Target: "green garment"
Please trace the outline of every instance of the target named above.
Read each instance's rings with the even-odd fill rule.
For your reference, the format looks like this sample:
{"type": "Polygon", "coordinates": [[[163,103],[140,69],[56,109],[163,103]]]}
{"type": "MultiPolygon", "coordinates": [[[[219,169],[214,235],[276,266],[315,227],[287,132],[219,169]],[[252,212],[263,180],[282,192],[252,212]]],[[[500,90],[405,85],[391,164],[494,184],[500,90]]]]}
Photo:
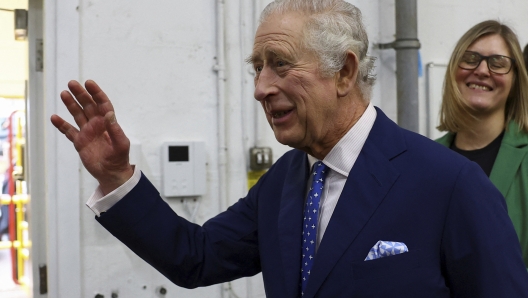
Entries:
{"type": "MultiPolygon", "coordinates": [[[[528,153],[528,134],[519,130],[517,125],[514,121],[510,122],[502,140],[501,145],[490,175],[490,179],[503,195],[505,197],[509,215],[512,221],[520,241],[524,263],[528,268],[528,153]]],[[[435,141],[449,148],[454,138],[454,133],[448,133],[435,141]]]]}

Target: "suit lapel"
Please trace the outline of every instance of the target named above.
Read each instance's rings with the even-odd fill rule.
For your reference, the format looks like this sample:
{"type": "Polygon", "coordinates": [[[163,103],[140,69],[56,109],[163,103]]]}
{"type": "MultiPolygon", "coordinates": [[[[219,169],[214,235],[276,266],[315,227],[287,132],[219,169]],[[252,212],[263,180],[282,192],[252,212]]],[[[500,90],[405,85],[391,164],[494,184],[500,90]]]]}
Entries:
{"type": "Polygon", "coordinates": [[[303,208],[307,177],[309,170],[305,153],[299,152],[298,156],[292,160],[292,164],[286,177],[282,194],[278,222],[278,230],[279,242],[283,267],[283,272],[285,279],[285,287],[288,293],[284,293],[284,297],[297,297],[300,289],[301,248],[302,220],[303,208]]]}
{"type": "Polygon", "coordinates": [[[509,125],[508,129],[505,134],[491,173],[490,174],[490,179],[503,195],[506,197],[508,191],[513,181],[519,167],[527,152],[526,147],[528,143],[528,137],[523,133],[518,131],[517,125],[512,121],[509,125]]]}
{"type": "Polygon", "coordinates": [[[360,154],[350,173],[342,193],[337,204],[317,253],[313,269],[304,297],[313,297],[340,258],[354,241],[385,197],[387,193],[397,179],[399,174],[390,162],[391,158],[405,151],[405,143],[401,134],[401,130],[378,109],[376,121],[360,154]]]}

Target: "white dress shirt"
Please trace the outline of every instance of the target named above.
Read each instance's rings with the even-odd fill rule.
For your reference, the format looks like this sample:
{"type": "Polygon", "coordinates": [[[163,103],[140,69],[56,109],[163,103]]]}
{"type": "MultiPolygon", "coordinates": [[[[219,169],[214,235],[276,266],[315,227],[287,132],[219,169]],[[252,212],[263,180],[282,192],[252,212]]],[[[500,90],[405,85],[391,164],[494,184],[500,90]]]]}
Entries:
{"type": "Polygon", "coordinates": [[[96,189],[89,199],[86,204],[97,216],[111,208],[114,205],[127,194],[136,186],[139,181],[141,177],[141,172],[138,168],[134,166],[134,171],[133,175],[129,180],[119,187],[105,196],[104,197],[100,187],[96,189]]]}
{"type": "MultiPolygon", "coordinates": [[[[355,163],[368,136],[371,130],[377,115],[376,110],[370,103],[364,113],[358,121],[332,149],[326,156],[322,162],[332,170],[327,174],[324,186],[324,191],[320,199],[320,206],[317,233],[316,251],[322,239],[341,194],[350,171],[355,163]]],[[[310,168],[319,160],[314,157],[307,154],[310,165],[310,168]]],[[[312,183],[309,180],[308,187],[312,183]]]]}
{"type": "MultiPolygon", "coordinates": [[[[323,161],[331,170],[327,175],[324,187],[324,192],[320,200],[320,208],[318,224],[318,231],[316,247],[317,248],[324,234],[349,174],[368,136],[376,118],[377,113],[372,104],[369,104],[364,113],[358,121],[334,147],[324,159],[323,161]]],[[[141,171],[136,167],[134,167],[134,172],[132,177],[121,186],[105,196],[98,187],[89,199],[86,204],[97,216],[106,211],[114,205],[136,186],[141,177],[141,171]]],[[[310,163],[310,169],[317,160],[315,157],[308,155],[308,159],[310,163]]]]}

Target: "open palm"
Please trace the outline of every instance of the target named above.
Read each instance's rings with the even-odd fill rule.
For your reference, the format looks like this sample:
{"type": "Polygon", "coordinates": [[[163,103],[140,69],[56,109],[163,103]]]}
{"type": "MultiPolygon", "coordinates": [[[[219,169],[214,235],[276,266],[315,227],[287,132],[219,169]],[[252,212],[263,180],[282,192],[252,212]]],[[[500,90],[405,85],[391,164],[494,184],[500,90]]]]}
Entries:
{"type": "Polygon", "coordinates": [[[117,122],[112,104],[106,95],[94,81],[88,80],[85,84],[86,89],[76,81],[69,81],[68,86],[70,92],[64,90],[61,94],[61,98],[77,125],[78,129],[57,115],[51,115],[51,123],[72,142],[79,155],[84,166],[99,183],[103,193],[107,194],[127,181],[132,175],[133,169],[129,162],[129,156],[130,142],[117,122]]]}

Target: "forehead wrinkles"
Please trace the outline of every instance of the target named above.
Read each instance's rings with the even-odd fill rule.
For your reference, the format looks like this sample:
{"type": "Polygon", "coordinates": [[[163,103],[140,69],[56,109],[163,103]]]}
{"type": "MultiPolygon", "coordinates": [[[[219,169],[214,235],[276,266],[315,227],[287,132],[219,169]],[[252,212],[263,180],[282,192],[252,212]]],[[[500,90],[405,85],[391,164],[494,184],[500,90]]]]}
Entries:
{"type": "Polygon", "coordinates": [[[299,44],[294,38],[289,35],[285,34],[270,33],[259,37],[256,39],[254,47],[254,54],[255,58],[265,58],[261,55],[267,56],[265,55],[273,54],[278,56],[282,56],[286,55],[290,57],[295,58],[299,51],[299,44]]]}

